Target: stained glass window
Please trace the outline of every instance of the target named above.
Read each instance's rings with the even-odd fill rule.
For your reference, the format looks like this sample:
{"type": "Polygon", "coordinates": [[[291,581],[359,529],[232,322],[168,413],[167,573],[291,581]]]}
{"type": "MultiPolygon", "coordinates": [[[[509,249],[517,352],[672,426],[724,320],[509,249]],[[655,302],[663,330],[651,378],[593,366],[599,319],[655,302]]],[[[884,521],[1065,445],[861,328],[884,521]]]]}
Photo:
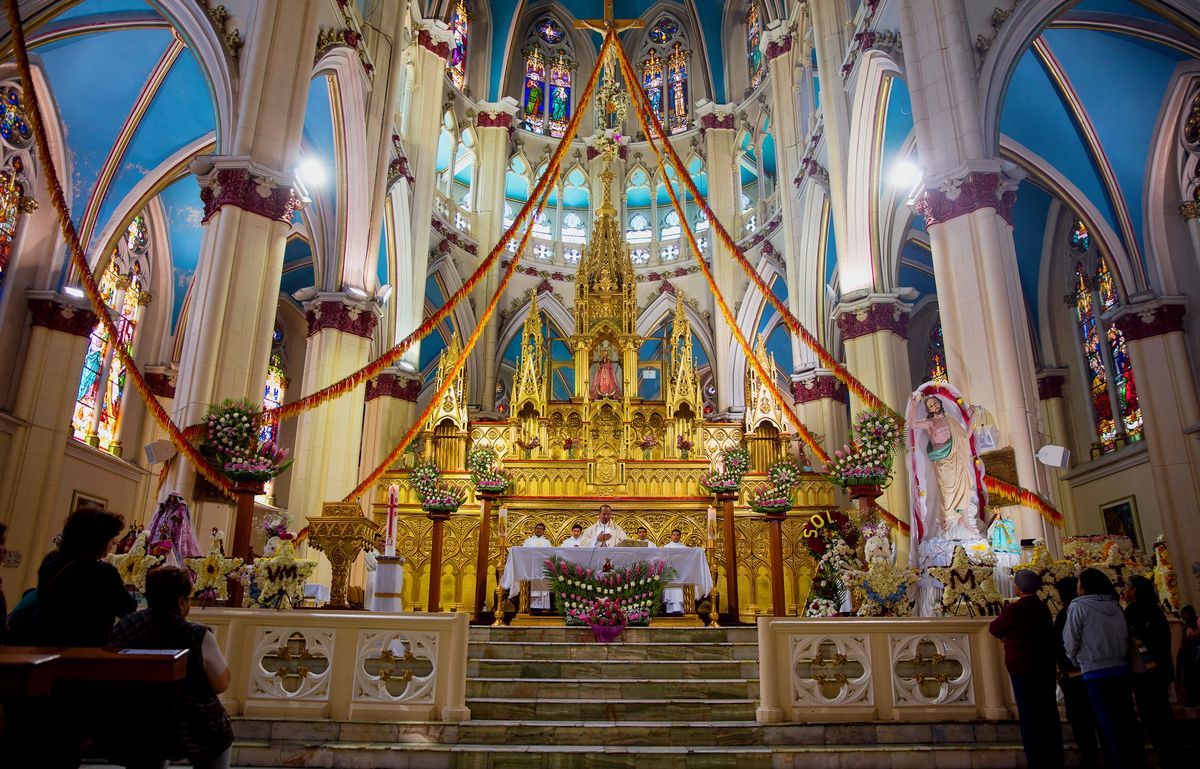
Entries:
{"type": "Polygon", "coordinates": [[[564,57],[560,56],[554,63],[550,70],[549,132],[554,138],[561,138],[565,133],[571,114],[571,79],[572,75],[569,61],[564,57]]]}
{"type": "Polygon", "coordinates": [[[14,88],[8,88],[0,97],[0,135],[7,143],[16,148],[23,148],[29,145],[32,137],[31,130],[24,109],[21,92],[14,88]]]}
{"type": "Polygon", "coordinates": [[[640,243],[649,242],[652,238],[652,233],[649,219],[644,214],[636,213],[630,217],[628,228],[626,234],[626,239],[631,242],[640,243]]]}
{"type": "Polygon", "coordinates": [[[653,111],[660,119],[666,118],[663,112],[663,102],[664,98],[663,91],[664,80],[662,59],[655,50],[651,49],[642,63],[643,86],[653,111]]]}
{"type": "Polygon", "coordinates": [[[20,214],[19,206],[22,195],[22,189],[14,174],[0,171],[0,288],[2,288],[9,261],[12,255],[17,231],[18,218],[20,214]]]}
{"type": "Polygon", "coordinates": [[[118,247],[99,283],[100,294],[105,304],[114,315],[117,337],[112,339],[103,325],[98,324],[90,334],[72,420],[73,437],[105,450],[111,450],[117,441],[126,383],[126,370],[116,352],[118,345],[131,355],[145,293],[145,280],[139,260],[126,256],[144,253],[148,241],[144,218],[139,214],[129,226],[124,241],[125,256],[118,247]],[[123,273],[122,263],[128,265],[123,273]]]}
{"type": "Polygon", "coordinates": [[[470,14],[466,6],[465,0],[459,0],[451,16],[451,28],[453,35],[453,45],[448,66],[452,81],[461,90],[465,86],[467,51],[468,51],[470,14]]]}
{"type": "MultiPolygon", "coordinates": [[[[1083,259],[1076,262],[1074,294],[1076,314],[1098,439],[1105,453],[1117,449],[1118,421],[1129,441],[1141,440],[1143,431],[1143,424],[1131,360],[1125,338],[1115,325],[1105,325],[1100,317],[1120,305],[1113,277],[1104,258],[1094,261],[1095,277],[1089,282],[1083,259]],[[1109,391],[1110,380],[1114,386],[1115,399],[1109,391]]],[[[1069,243],[1072,252],[1084,256],[1090,248],[1090,235],[1081,221],[1071,232],[1069,243]]]]}
{"type": "Polygon", "coordinates": [[[754,3],[750,7],[744,21],[747,38],[747,47],[749,60],[750,82],[752,88],[757,87],[762,81],[766,72],[766,68],[761,43],[763,29],[758,4],[754,3]]]}
{"type": "Polygon", "coordinates": [[[945,352],[942,326],[940,320],[935,323],[930,332],[927,346],[925,378],[929,381],[947,382],[947,371],[945,363],[945,352]]]}
{"type": "Polygon", "coordinates": [[[584,243],[586,235],[583,218],[577,213],[572,211],[564,214],[561,230],[561,237],[564,242],[575,243],[584,243]]]}
{"type": "Polygon", "coordinates": [[[523,127],[527,130],[541,134],[544,124],[546,66],[544,56],[540,49],[535,48],[527,53],[524,87],[523,108],[523,127]]]}
{"type": "Polygon", "coordinates": [[[663,18],[652,27],[648,33],[649,40],[657,44],[664,44],[673,39],[678,32],[679,28],[676,22],[669,18],[663,18]]]}
{"type": "Polygon", "coordinates": [[[668,130],[673,134],[687,130],[688,124],[688,73],[687,54],[683,50],[681,44],[677,42],[674,46],[668,61],[668,95],[667,108],[668,130]]]}
{"type": "MultiPolygon", "coordinates": [[[[284,360],[283,344],[284,336],[283,329],[277,325],[273,334],[273,350],[269,361],[262,404],[263,411],[275,409],[282,405],[286,391],[287,381],[284,360]]],[[[278,441],[278,422],[269,422],[262,425],[260,429],[260,441],[278,441]]]]}
{"type": "Polygon", "coordinates": [[[660,229],[660,239],[667,240],[677,238],[681,235],[680,217],[676,211],[671,210],[664,217],[662,226],[660,229]]]}
{"type": "Polygon", "coordinates": [[[556,45],[562,41],[565,36],[565,32],[561,26],[552,18],[547,18],[536,24],[536,31],[539,38],[548,45],[556,45]]]}

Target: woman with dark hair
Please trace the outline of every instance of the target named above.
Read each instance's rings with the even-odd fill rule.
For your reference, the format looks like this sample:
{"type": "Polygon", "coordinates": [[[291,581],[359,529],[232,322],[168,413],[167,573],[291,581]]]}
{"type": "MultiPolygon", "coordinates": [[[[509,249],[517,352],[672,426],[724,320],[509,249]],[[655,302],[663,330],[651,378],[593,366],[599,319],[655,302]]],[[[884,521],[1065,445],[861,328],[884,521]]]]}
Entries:
{"type": "Polygon", "coordinates": [[[1176,732],[1176,725],[1168,692],[1174,677],[1170,626],[1162,609],[1153,582],[1142,576],[1132,576],[1125,589],[1126,606],[1125,615],[1130,635],[1133,690],[1138,713],[1144,729],[1158,754],[1158,761],[1161,766],[1172,767],[1179,765],[1181,751],[1176,732]]]}
{"type": "Polygon", "coordinates": [[[233,734],[229,717],[216,696],[229,686],[230,671],[210,628],[187,620],[194,585],[187,571],[177,567],[161,567],[149,571],[146,580],[147,608],[124,617],[111,629],[110,644],[117,647],[159,649],[188,649],[187,669],[168,757],[172,759],[186,757],[193,766],[208,769],[225,769],[229,767],[233,734]]]}
{"type": "Polygon", "coordinates": [[[1070,576],[1059,580],[1055,584],[1062,606],[1054,621],[1058,647],[1058,678],[1063,697],[1065,712],[1079,756],[1079,768],[1084,769],[1098,769],[1101,765],[1096,725],[1081,669],[1067,657],[1063,643],[1063,638],[1069,606],[1078,595],[1078,581],[1076,577],[1070,576]]]}
{"type": "Polygon", "coordinates": [[[1082,671],[1082,675],[1105,748],[1110,769],[1125,769],[1145,766],[1144,742],[1138,729],[1129,728],[1136,720],[1132,690],[1132,678],[1128,658],[1129,632],[1109,576],[1094,568],[1087,568],[1079,574],[1079,596],[1068,606],[1063,636],[1063,646],[1068,659],[1082,671]]]}
{"type": "Polygon", "coordinates": [[[34,631],[37,644],[47,646],[101,646],[106,642],[114,620],[136,610],[136,602],[125,588],[115,567],[103,559],[111,552],[124,526],[123,516],[109,511],[93,509],[80,509],[69,515],[64,525],[60,547],[46,556],[38,571],[37,602],[34,617],[34,631]]]}

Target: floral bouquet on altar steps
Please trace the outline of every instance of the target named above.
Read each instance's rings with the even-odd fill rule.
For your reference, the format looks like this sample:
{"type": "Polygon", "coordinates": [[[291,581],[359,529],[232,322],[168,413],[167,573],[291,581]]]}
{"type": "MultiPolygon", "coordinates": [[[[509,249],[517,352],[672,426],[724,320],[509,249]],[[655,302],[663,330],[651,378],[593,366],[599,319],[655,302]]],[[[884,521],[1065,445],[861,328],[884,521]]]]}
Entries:
{"type": "Polygon", "coordinates": [[[605,643],[612,643],[624,630],[628,621],[628,617],[618,601],[608,598],[600,598],[595,600],[585,614],[586,623],[590,626],[598,641],[605,643]]]}

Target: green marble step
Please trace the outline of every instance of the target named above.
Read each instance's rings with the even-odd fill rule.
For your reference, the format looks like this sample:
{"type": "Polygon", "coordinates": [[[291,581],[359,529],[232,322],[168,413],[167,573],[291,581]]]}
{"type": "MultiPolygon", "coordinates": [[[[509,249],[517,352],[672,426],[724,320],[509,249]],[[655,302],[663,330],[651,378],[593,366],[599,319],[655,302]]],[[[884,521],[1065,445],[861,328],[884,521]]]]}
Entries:
{"type": "Polygon", "coordinates": [[[668,746],[684,747],[705,745],[714,746],[763,745],[762,726],[754,721],[679,721],[675,722],[653,721],[519,721],[515,720],[489,721],[471,720],[458,725],[459,744],[487,744],[563,746],[567,745],[668,746]]]}
{"type": "Polygon", "coordinates": [[[722,643],[708,642],[686,643],[651,642],[640,643],[586,644],[571,642],[540,642],[530,643],[510,641],[478,641],[469,643],[468,654],[471,658],[536,660],[749,660],[758,660],[758,646],[755,642],[722,643]]]}
{"type": "MultiPolygon", "coordinates": [[[[757,643],[757,629],[753,626],[732,628],[671,628],[655,627],[626,629],[615,644],[642,643],[757,643]]],[[[591,630],[587,628],[573,628],[554,626],[534,626],[530,627],[470,627],[468,638],[469,642],[507,641],[524,643],[553,642],[598,645],[591,630]]]]}
{"type": "Polygon", "coordinates": [[[511,678],[538,679],[570,679],[586,681],[598,681],[615,677],[681,680],[698,680],[732,678],[752,678],[758,675],[758,661],[718,660],[695,661],[691,660],[507,660],[473,659],[468,661],[466,675],[470,679],[511,678]]]}
{"type": "Polygon", "coordinates": [[[647,699],[669,697],[683,699],[756,699],[758,695],[758,679],[739,678],[689,680],[669,679],[610,678],[597,681],[582,681],[574,679],[512,678],[470,678],[467,682],[467,698],[529,698],[548,697],[568,699],[647,699]]]}
{"type": "Polygon", "coordinates": [[[554,698],[476,698],[466,700],[473,719],[484,720],[504,719],[581,721],[585,720],[636,721],[687,721],[701,714],[705,719],[721,721],[754,721],[756,702],[752,699],[731,700],[709,699],[611,699],[605,700],[554,698]]]}

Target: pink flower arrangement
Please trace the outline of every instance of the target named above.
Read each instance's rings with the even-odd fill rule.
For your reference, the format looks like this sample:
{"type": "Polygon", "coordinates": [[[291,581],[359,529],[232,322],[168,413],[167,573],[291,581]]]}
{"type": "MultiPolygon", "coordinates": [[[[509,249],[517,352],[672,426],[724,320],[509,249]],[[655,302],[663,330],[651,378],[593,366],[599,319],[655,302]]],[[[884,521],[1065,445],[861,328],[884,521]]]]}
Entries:
{"type": "Polygon", "coordinates": [[[644,450],[648,450],[653,448],[659,443],[652,433],[645,433],[640,440],[638,445],[644,450]]]}

